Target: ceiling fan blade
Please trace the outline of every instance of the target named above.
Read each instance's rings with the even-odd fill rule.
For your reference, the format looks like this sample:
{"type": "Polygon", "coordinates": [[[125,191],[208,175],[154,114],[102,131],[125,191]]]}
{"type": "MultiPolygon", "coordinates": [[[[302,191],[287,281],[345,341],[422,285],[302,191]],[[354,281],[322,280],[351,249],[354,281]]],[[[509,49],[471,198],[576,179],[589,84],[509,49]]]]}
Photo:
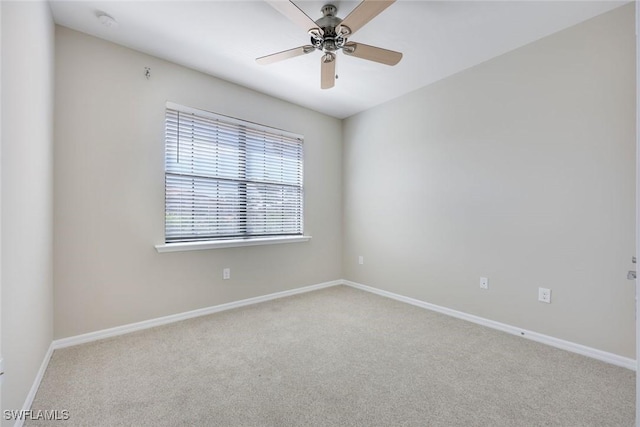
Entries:
{"type": "Polygon", "coordinates": [[[352,35],[397,0],[363,0],[341,23],[339,27],[349,27],[349,35],[352,35]]]}
{"type": "Polygon", "coordinates": [[[347,42],[343,48],[343,52],[348,55],[376,62],[392,66],[397,64],[402,58],[402,53],[368,45],[360,43],[351,42],[347,42]]]}
{"type": "Polygon", "coordinates": [[[328,89],[334,87],[335,83],[335,70],[336,56],[331,53],[327,53],[322,57],[321,70],[321,89],[328,89]]]}
{"type": "Polygon", "coordinates": [[[318,25],[296,5],[292,1],[286,0],[287,1],[279,0],[266,0],[270,5],[293,22],[301,27],[306,31],[313,29],[318,29],[321,35],[323,34],[322,29],[318,28],[318,25]]]}
{"type": "Polygon", "coordinates": [[[315,50],[314,46],[309,45],[299,47],[276,53],[257,58],[255,61],[262,65],[265,65],[281,61],[287,59],[307,54],[315,50]]]}

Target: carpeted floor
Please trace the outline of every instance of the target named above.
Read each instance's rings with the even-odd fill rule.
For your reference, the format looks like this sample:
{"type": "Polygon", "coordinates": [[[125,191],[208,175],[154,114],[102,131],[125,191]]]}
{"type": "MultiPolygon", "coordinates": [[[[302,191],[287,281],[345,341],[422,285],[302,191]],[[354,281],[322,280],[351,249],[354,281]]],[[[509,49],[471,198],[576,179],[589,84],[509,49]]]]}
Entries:
{"type": "Polygon", "coordinates": [[[68,421],[27,421],[26,426],[62,425],[67,426],[570,426],[632,426],[634,422],[635,372],[344,286],[338,286],[65,349],[55,351],[33,405],[32,410],[69,410],[68,421]]]}

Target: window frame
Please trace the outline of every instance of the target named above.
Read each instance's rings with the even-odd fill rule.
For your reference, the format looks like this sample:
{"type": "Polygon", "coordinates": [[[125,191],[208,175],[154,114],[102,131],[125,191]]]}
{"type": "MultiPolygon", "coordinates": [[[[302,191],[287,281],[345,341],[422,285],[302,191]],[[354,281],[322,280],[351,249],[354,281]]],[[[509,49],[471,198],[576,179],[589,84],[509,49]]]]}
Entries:
{"type": "MultiPolygon", "coordinates": [[[[304,213],[305,197],[304,174],[304,136],[292,132],[196,108],[186,106],[168,101],[165,106],[164,113],[164,167],[163,171],[164,181],[164,244],[154,245],[159,252],[166,252],[248,246],[287,243],[302,242],[310,240],[311,236],[305,235],[304,213]],[[167,238],[167,175],[174,173],[169,171],[167,160],[168,141],[166,124],[169,110],[174,110],[181,113],[190,114],[207,119],[218,120],[226,124],[238,126],[241,134],[243,129],[271,134],[281,135],[290,139],[296,139],[300,141],[300,171],[301,177],[299,189],[300,193],[300,213],[299,217],[300,233],[288,234],[251,235],[247,233],[248,221],[245,213],[244,229],[246,234],[242,234],[229,237],[206,237],[202,239],[190,239],[170,241],[167,238]]],[[[246,170],[247,152],[245,139],[245,148],[243,153],[244,159],[238,166],[238,171],[246,170]]],[[[279,185],[247,180],[245,173],[243,181],[245,188],[248,184],[263,185],[279,185]]],[[[244,202],[245,209],[250,204],[245,190],[244,197],[239,199],[244,202]]],[[[243,146],[239,136],[237,143],[239,147],[243,146]]],[[[284,183],[280,187],[288,186],[284,183]]]]}

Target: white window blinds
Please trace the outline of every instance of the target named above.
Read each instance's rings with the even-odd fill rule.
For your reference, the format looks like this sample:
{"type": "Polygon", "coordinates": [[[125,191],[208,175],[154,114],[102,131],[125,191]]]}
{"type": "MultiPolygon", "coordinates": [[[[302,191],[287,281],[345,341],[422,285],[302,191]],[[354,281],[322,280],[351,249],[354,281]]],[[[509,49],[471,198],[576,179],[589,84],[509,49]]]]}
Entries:
{"type": "Polygon", "coordinates": [[[303,235],[303,141],[301,136],[235,119],[168,103],[166,113],[165,152],[165,239],[167,243],[221,239],[238,239],[270,236],[303,235]]]}

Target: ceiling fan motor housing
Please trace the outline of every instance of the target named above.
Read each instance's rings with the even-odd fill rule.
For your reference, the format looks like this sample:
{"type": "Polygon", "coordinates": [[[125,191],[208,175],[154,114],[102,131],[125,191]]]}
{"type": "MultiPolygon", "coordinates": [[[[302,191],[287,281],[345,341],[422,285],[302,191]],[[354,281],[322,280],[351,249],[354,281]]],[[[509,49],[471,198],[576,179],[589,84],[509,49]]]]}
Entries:
{"type": "Polygon", "coordinates": [[[322,36],[319,32],[311,30],[310,32],[311,38],[311,44],[319,50],[321,50],[326,53],[331,53],[343,48],[347,40],[346,35],[348,35],[349,31],[340,30],[339,32],[335,30],[340,26],[342,19],[336,16],[337,8],[331,4],[326,4],[321,10],[324,16],[314,22],[323,30],[322,36]]]}

